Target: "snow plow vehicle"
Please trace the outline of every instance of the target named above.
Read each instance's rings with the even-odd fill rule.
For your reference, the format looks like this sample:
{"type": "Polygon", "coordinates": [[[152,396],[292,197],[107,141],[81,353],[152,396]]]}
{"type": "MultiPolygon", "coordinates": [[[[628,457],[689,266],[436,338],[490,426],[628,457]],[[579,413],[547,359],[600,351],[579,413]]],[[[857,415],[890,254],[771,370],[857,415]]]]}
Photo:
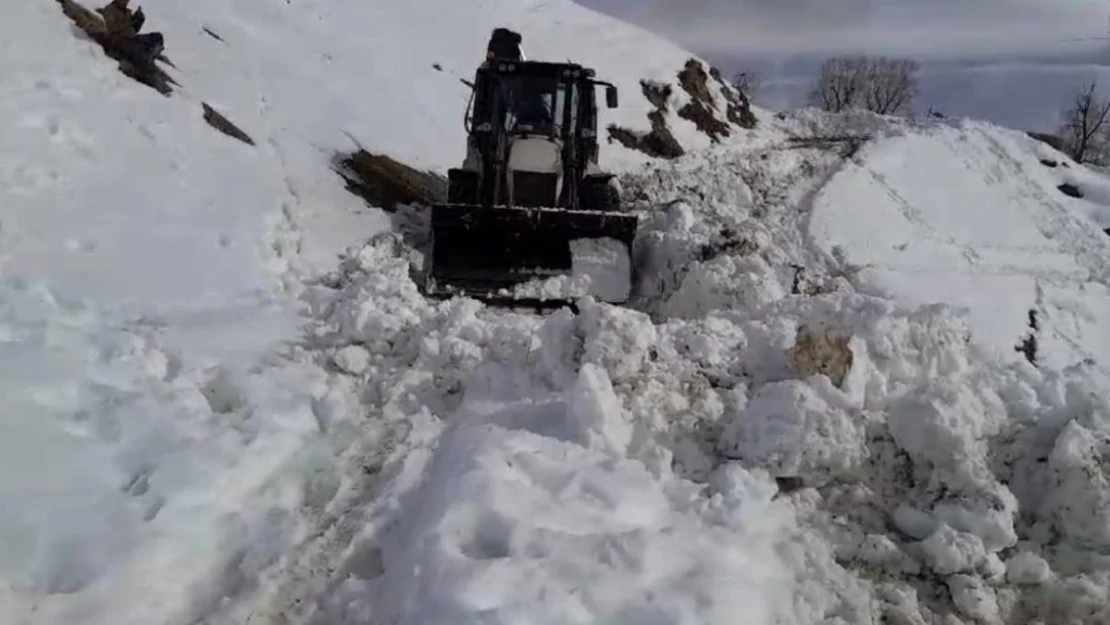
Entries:
{"type": "Polygon", "coordinates": [[[569,303],[583,295],[618,304],[627,300],[631,286],[631,246],[637,230],[637,217],[621,210],[620,190],[614,175],[599,168],[597,87],[604,87],[607,107],[617,107],[617,87],[594,78],[595,71],[574,63],[557,63],[525,60],[519,49],[520,35],[506,29],[495,29],[487,49],[487,59],[477,70],[464,122],[468,133],[466,157],[461,167],[449,169],[447,199],[431,207],[430,244],[424,289],[427,294],[442,297],[460,295],[494,303],[549,306],[569,303]]]}

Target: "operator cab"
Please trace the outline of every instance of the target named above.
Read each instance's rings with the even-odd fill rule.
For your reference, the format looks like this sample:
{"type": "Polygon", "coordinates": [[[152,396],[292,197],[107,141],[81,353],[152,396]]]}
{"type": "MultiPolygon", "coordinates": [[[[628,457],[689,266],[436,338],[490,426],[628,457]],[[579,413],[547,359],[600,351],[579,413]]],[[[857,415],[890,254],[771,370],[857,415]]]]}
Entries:
{"type": "Polygon", "coordinates": [[[558,136],[555,111],[561,111],[570,90],[568,85],[547,77],[520,75],[510,78],[502,83],[505,91],[506,108],[505,131],[511,135],[522,134],[538,134],[552,136],[558,136]]]}
{"type": "MultiPolygon", "coordinates": [[[[572,64],[528,63],[521,48],[522,35],[506,28],[494,28],[488,43],[485,68],[494,69],[500,81],[499,98],[503,102],[504,131],[510,135],[527,134],[547,135],[556,138],[562,136],[563,124],[569,124],[568,133],[573,136],[576,132],[580,90],[599,84],[588,80],[594,76],[593,72],[572,64]]],[[[615,86],[607,85],[606,97],[608,108],[617,107],[617,95],[615,86]]],[[[596,107],[591,92],[585,105],[590,108],[596,107]]]]}
{"type": "Polygon", "coordinates": [[[611,84],[594,79],[595,71],[570,63],[553,63],[533,61],[512,61],[499,60],[485,62],[478,72],[467,117],[468,129],[473,121],[478,132],[492,131],[492,127],[483,127],[483,122],[500,125],[500,131],[510,135],[546,135],[556,139],[572,139],[580,135],[591,139],[596,125],[597,104],[594,89],[600,85],[606,87],[606,106],[613,109],[618,105],[616,88],[611,84]]]}
{"type": "Polygon", "coordinates": [[[618,106],[616,86],[595,79],[595,70],[570,62],[563,63],[524,60],[519,48],[519,35],[506,29],[496,29],[488,44],[487,57],[476,73],[465,120],[468,137],[467,155],[462,168],[449,175],[449,196],[452,202],[502,206],[575,208],[612,205],[604,195],[603,182],[612,176],[598,170],[598,107],[596,92],[598,86],[606,86],[606,104],[611,108],[618,106]]]}

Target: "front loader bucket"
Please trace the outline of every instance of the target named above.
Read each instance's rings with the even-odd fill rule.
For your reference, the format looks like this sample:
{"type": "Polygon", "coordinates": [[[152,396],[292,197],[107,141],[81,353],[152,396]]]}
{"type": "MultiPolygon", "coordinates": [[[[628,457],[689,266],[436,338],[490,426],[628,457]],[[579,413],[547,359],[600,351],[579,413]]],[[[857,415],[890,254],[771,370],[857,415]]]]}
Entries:
{"type": "MultiPolygon", "coordinates": [[[[524,282],[571,274],[576,264],[572,251],[572,241],[584,239],[612,239],[623,245],[625,255],[630,251],[637,227],[637,216],[621,213],[553,208],[487,207],[458,204],[439,204],[432,207],[431,220],[432,245],[427,290],[436,295],[458,294],[488,300],[501,299],[514,300],[513,289],[524,282]]],[[[598,295],[598,299],[623,301],[623,297],[608,298],[598,295]]]]}

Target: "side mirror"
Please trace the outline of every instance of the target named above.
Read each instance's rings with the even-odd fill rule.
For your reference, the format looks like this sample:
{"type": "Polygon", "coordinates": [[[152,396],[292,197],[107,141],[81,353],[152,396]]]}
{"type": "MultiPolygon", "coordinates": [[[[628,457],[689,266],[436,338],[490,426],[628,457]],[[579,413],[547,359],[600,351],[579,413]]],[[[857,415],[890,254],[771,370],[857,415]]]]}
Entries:
{"type": "Polygon", "coordinates": [[[608,108],[612,109],[617,108],[618,104],[618,92],[615,86],[610,85],[606,87],[606,103],[608,108]]]}

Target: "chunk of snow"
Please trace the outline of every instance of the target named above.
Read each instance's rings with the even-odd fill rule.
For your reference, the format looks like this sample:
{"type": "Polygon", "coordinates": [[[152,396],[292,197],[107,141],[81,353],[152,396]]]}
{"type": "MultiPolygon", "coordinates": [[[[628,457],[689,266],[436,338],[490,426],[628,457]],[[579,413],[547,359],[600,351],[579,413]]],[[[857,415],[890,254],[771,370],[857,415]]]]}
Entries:
{"type": "Polygon", "coordinates": [[[357,345],[350,345],[338,350],[334,356],[335,364],[348,374],[357,375],[364,373],[369,365],[370,361],[370,354],[364,347],[357,345]]]}
{"type": "Polygon", "coordinates": [[[1023,551],[1016,554],[1006,562],[1006,572],[1007,580],[1011,583],[1021,585],[1034,585],[1043,583],[1049,580],[1052,575],[1051,568],[1045,560],[1036,554],[1027,551],[1023,551]]]}
{"type": "Polygon", "coordinates": [[[611,238],[595,239],[574,239],[569,242],[572,265],[570,272],[564,275],[533,279],[513,286],[511,290],[512,296],[534,298],[542,300],[557,299],[575,299],[586,296],[612,302],[625,302],[631,293],[632,273],[628,249],[623,243],[611,238]]]}
{"type": "Polygon", "coordinates": [[[622,407],[604,370],[587,362],[581,369],[568,406],[568,416],[577,437],[587,447],[605,450],[615,454],[625,454],[632,437],[631,427],[624,419],[622,407]]]}
{"type": "Polygon", "coordinates": [[[957,531],[942,523],[935,532],[921,543],[926,562],[936,573],[945,576],[957,573],[974,572],[986,556],[983,542],[975,535],[957,531]]]}
{"type": "Polygon", "coordinates": [[[720,446],[724,453],[769,470],[775,476],[800,476],[806,483],[819,486],[839,476],[850,474],[867,456],[862,424],[848,412],[843,404],[829,397],[834,391],[827,389],[821,392],[805,383],[797,381],[785,381],[762,386],[749,401],[743,413],[735,415],[722,434],[720,446]]]}

